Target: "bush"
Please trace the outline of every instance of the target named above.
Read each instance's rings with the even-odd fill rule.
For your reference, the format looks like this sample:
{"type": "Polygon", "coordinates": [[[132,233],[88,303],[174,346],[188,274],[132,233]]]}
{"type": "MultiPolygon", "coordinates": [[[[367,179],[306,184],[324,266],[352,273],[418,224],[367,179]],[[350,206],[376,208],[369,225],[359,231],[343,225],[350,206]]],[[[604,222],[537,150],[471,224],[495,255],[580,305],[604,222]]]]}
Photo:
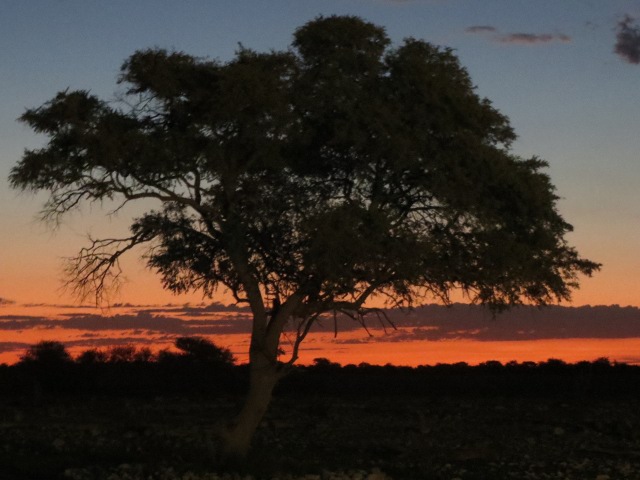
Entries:
{"type": "Polygon", "coordinates": [[[27,364],[34,363],[45,366],[46,365],[58,366],[63,364],[67,364],[73,362],[71,357],[63,343],[56,341],[42,341],[29,347],[26,351],[24,355],[20,357],[20,363],[27,364]]]}
{"type": "Polygon", "coordinates": [[[94,348],[84,351],[76,357],[76,362],[80,364],[87,365],[91,365],[95,364],[106,363],[108,359],[108,354],[103,350],[94,348]]]}
{"type": "Polygon", "coordinates": [[[186,359],[201,363],[223,365],[234,365],[236,360],[229,349],[217,346],[209,340],[202,337],[194,336],[192,337],[179,337],[175,342],[175,347],[183,353],[179,354],[186,359]]]}

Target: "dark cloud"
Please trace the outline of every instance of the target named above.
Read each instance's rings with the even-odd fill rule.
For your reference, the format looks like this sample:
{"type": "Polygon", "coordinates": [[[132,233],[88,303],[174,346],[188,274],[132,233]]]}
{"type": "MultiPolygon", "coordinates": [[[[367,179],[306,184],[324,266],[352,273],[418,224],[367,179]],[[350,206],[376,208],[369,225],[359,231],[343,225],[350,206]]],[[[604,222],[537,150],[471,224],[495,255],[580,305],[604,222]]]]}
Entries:
{"type": "MultiPolygon", "coordinates": [[[[165,305],[152,304],[115,303],[102,310],[109,312],[124,309],[128,311],[134,310],[140,312],[142,311],[152,313],[165,313],[170,312],[175,314],[194,315],[216,313],[251,312],[249,306],[240,306],[233,304],[226,305],[218,302],[213,302],[209,304],[202,303],[197,305],[188,304],[163,304],[165,305]]],[[[95,305],[78,305],[56,304],[32,303],[21,305],[25,307],[44,307],[69,310],[78,310],[95,309],[95,305]]],[[[79,313],[76,315],[81,315],[84,313],[79,313]]]]}
{"type": "Polygon", "coordinates": [[[0,342],[0,353],[7,353],[26,350],[31,344],[20,342],[0,342]]]}
{"type": "Polygon", "coordinates": [[[496,42],[510,44],[529,45],[544,44],[554,42],[558,42],[567,43],[571,41],[571,37],[565,34],[547,34],[519,33],[499,34],[498,28],[488,25],[474,25],[466,28],[465,32],[473,34],[495,34],[490,36],[491,40],[496,42]]]}
{"type": "Polygon", "coordinates": [[[628,15],[626,15],[618,24],[614,52],[624,60],[625,62],[633,64],[640,64],[640,26],[634,23],[636,19],[628,15]]]}
{"type": "Polygon", "coordinates": [[[458,304],[451,308],[433,305],[418,308],[408,314],[392,311],[388,312],[390,319],[400,328],[385,335],[378,334],[360,339],[338,339],[337,343],[391,342],[452,340],[459,339],[486,341],[507,341],[586,338],[603,339],[640,338],[640,309],[636,307],[605,306],[567,307],[552,306],[541,309],[530,307],[515,308],[494,318],[489,312],[478,306],[458,304]]]}
{"type": "Polygon", "coordinates": [[[466,27],[465,32],[474,34],[485,33],[492,33],[498,31],[495,27],[487,25],[476,25],[474,26],[466,27]]]}
{"type": "Polygon", "coordinates": [[[554,42],[568,43],[572,40],[568,35],[562,34],[542,34],[520,33],[513,33],[497,36],[496,40],[501,43],[527,45],[544,44],[554,42]]]}
{"type": "Polygon", "coordinates": [[[36,329],[54,329],[52,328],[79,330],[86,332],[125,331],[132,332],[166,333],[176,335],[198,335],[221,334],[247,333],[251,332],[251,316],[240,314],[222,318],[196,319],[187,319],[158,315],[153,315],[147,311],[141,311],[136,314],[106,316],[100,315],[70,314],[67,319],[59,320],[33,316],[24,316],[10,315],[0,316],[0,331],[14,331],[36,329]]]}
{"type": "MultiPolygon", "coordinates": [[[[457,304],[452,307],[429,305],[409,311],[386,310],[386,317],[399,328],[395,331],[383,317],[370,316],[365,319],[366,327],[376,335],[370,340],[359,323],[344,316],[337,317],[338,342],[401,342],[405,341],[471,339],[481,341],[505,341],[582,338],[606,339],[627,338],[640,338],[640,309],[636,307],[602,306],[586,307],[564,307],[554,306],[541,309],[530,307],[519,307],[494,317],[485,309],[474,305],[457,304]],[[340,333],[362,330],[362,337],[354,340],[340,337],[340,333]],[[387,328],[388,335],[382,335],[383,326],[387,328]]],[[[213,313],[208,317],[197,315],[182,318],[180,311],[164,315],[141,311],[133,314],[107,316],[99,315],[73,314],[64,319],[51,319],[34,316],[0,315],[0,332],[16,332],[40,329],[59,329],[61,338],[65,337],[64,330],[73,330],[73,335],[84,345],[113,344],[124,342],[118,335],[129,337],[136,343],[142,343],[145,338],[153,344],[160,337],[174,338],[178,336],[243,334],[249,336],[253,318],[248,314],[233,312],[223,314],[213,313]]],[[[333,316],[326,316],[312,330],[316,332],[333,333],[335,328],[333,316]]]]}
{"type": "Polygon", "coordinates": [[[15,301],[8,299],[0,297],[0,306],[5,305],[11,305],[16,303],[15,301]]]}

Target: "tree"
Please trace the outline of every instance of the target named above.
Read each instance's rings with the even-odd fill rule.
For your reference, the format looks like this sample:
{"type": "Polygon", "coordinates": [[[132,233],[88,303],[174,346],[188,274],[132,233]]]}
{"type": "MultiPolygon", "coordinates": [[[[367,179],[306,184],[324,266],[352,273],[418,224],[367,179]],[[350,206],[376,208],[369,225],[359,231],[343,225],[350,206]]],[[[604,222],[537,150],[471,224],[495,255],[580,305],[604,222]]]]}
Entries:
{"type": "Polygon", "coordinates": [[[211,297],[219,286],[227,287],[238,303],[249,305],[253,316],[250,349],[250,387],[244,408],[223,437],[226,456],[245,456],[253,433],[266,410],[275,384],[297,359],[300,344],[322,314],[341,313],[364,325],[373,297],[383,298],[391,305],[410,305],[435,295],[446,302],[452,290],[461,289],[472,301],[498,309],[520,303],[545,304],[569,298],[580,274],[590,275],[600,266],[581,257],[563,238],[572,228],[557,211],[557,198],[542,159],[520,159],[509,150],[515,135],[507,118],[475,93],[472,81],[451,50],[410,38],[394,49],[383,29],[356,17],[319,17],[296,30],[291,50],[260,53],[241,47],[233,59],[225,63],[157,49],[135,52],[122,66],[119,83],[128,87],[119,102],[106,102],[85,91],[62,91],[42,106],[27,110],[20,119],[49,140],[43,148],[26,151],[9,176],[13,188],[50,192],[43,215],[55,221],[84,202],[113,201],[116,210],[127,203],[154,200],[160,205],[132,221],[129,237],[93,239],[70,264],[68,273],[76,293],[94,295],[98,303],[120,275],[119,258],[137,245],[147,245],[146,261],[161,277],[165,288],[177,293],[198,290],[211,297]],[[292,348],[281,361],[280,341],[284,328],[292,329],[292,348]]]}
{"type": "Polygon", "coordinates": [[[91,348],[80,353],[76,358],[76,362],[83,365],[90,365],[103,364],[107,362],[110,357],[106,351],[95,348],[91,348]]]}
{"type": "Polygon", "coordinates": [[[218,366],[232,366],[235,362],[235,358],[230,350],[226,348],[219,347],[209,340],[205,338],[196,336],[190,337],[180,337],[176,339],[175,344],[176,348],[183,352],[179,355],[188,360],[218,366]]]}
{"type": "Polygon", "coordinates": [[[118,346],[114,346],[110,348],[107,353],[108,357],[108,362],[113,363],[130,363],[135,361],[136,357],[136,347],[133,345],[122,345],[118,346]]]}
{"type": "Polygon", "coordinates": [[[20,363],[25,364],[34,364],[46,367],[59,367],[63,365],[72,363],[72,358],[63,343],[56,341],[40,341],[37,344],[30,346],[20,358],[20,363]]]}

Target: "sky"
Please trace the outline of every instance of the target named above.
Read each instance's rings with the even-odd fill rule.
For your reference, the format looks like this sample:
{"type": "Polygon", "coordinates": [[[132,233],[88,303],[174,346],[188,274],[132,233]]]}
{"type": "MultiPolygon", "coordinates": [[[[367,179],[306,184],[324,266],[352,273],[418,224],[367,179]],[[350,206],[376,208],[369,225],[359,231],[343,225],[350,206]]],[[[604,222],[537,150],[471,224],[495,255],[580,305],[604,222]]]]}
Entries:
{"type": "MultiPolygon", "coordinates": [[[[583,256],[603,264],[603,270],[590,279],[582,279],[582,288],[574,294],[572,305],[640,305],[640,163],[637,156],[640,151],[640,0],[321,0],[186,0],[182,2],[159,0],[3,0],[0,4],[0,256],[0,298],[19,304],[73,305],[74,299],[61,288],[63,258],[73,256],[86,241],[86,235],[124,234],[135,209],[128,209],[111,218],[97,204],[70,216],[55,230],[37,219],[45,197],[11,190],[6,179],[25,148],[36,148],[45,141],[16,120],[26,108],[37,107],[63,89],[86,89],[106,99],[114,98],[119,88],[116,81],[121,63],[136,50],[155,46],[224,61],[231,59],[240,44],[258,51],[287,49],[295,29],[318,15],[353,14],[384,27],[394,44],[409,36],[452,48],[470,74],[480,96],[489,98],[500,111],[509,117],[518,137],[512,151],[525,157],[536,155],[550,162],[548,172],[557,188],[560,212],[576,229],[567,237],[583,256]]],[[[158,281],[134,252],[123,264],[129,281],[117,301],[144,305],[201,301],[199,294],[176,297],[162,290],[158,281]]]]}

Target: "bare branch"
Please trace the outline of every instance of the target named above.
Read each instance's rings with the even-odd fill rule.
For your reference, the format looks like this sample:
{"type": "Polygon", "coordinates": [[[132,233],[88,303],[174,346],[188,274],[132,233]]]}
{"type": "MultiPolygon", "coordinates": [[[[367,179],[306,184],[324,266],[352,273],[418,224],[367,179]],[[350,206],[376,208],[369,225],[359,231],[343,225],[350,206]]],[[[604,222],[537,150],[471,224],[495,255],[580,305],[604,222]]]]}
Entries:
{"type": "Polygon", "coordinates": [[[291,358],[287,361],[285,365],[289,366],[293,365],[298,358],[299,351],[300,345],[305,338],[308,334],[312,326],[321,314],[317,313],[312,316],[302,320],[298,326],[296,334],[296,338],[293,346],[291,358]]]}
{"type": "Polygon", "coordinates": [[[68,279],[64,285],[81,301],[83,301],[93,295],[97,306],[107,303],[110,296],[117,292],[123,281],[121,268],[119,262],[122,255],[136,246],[152,240],[153,236],[145,232],[121,239],[90,239],[90,246],[82,248],[76,256],[69,258],[65,270],[65,275],[68,279]]]}

